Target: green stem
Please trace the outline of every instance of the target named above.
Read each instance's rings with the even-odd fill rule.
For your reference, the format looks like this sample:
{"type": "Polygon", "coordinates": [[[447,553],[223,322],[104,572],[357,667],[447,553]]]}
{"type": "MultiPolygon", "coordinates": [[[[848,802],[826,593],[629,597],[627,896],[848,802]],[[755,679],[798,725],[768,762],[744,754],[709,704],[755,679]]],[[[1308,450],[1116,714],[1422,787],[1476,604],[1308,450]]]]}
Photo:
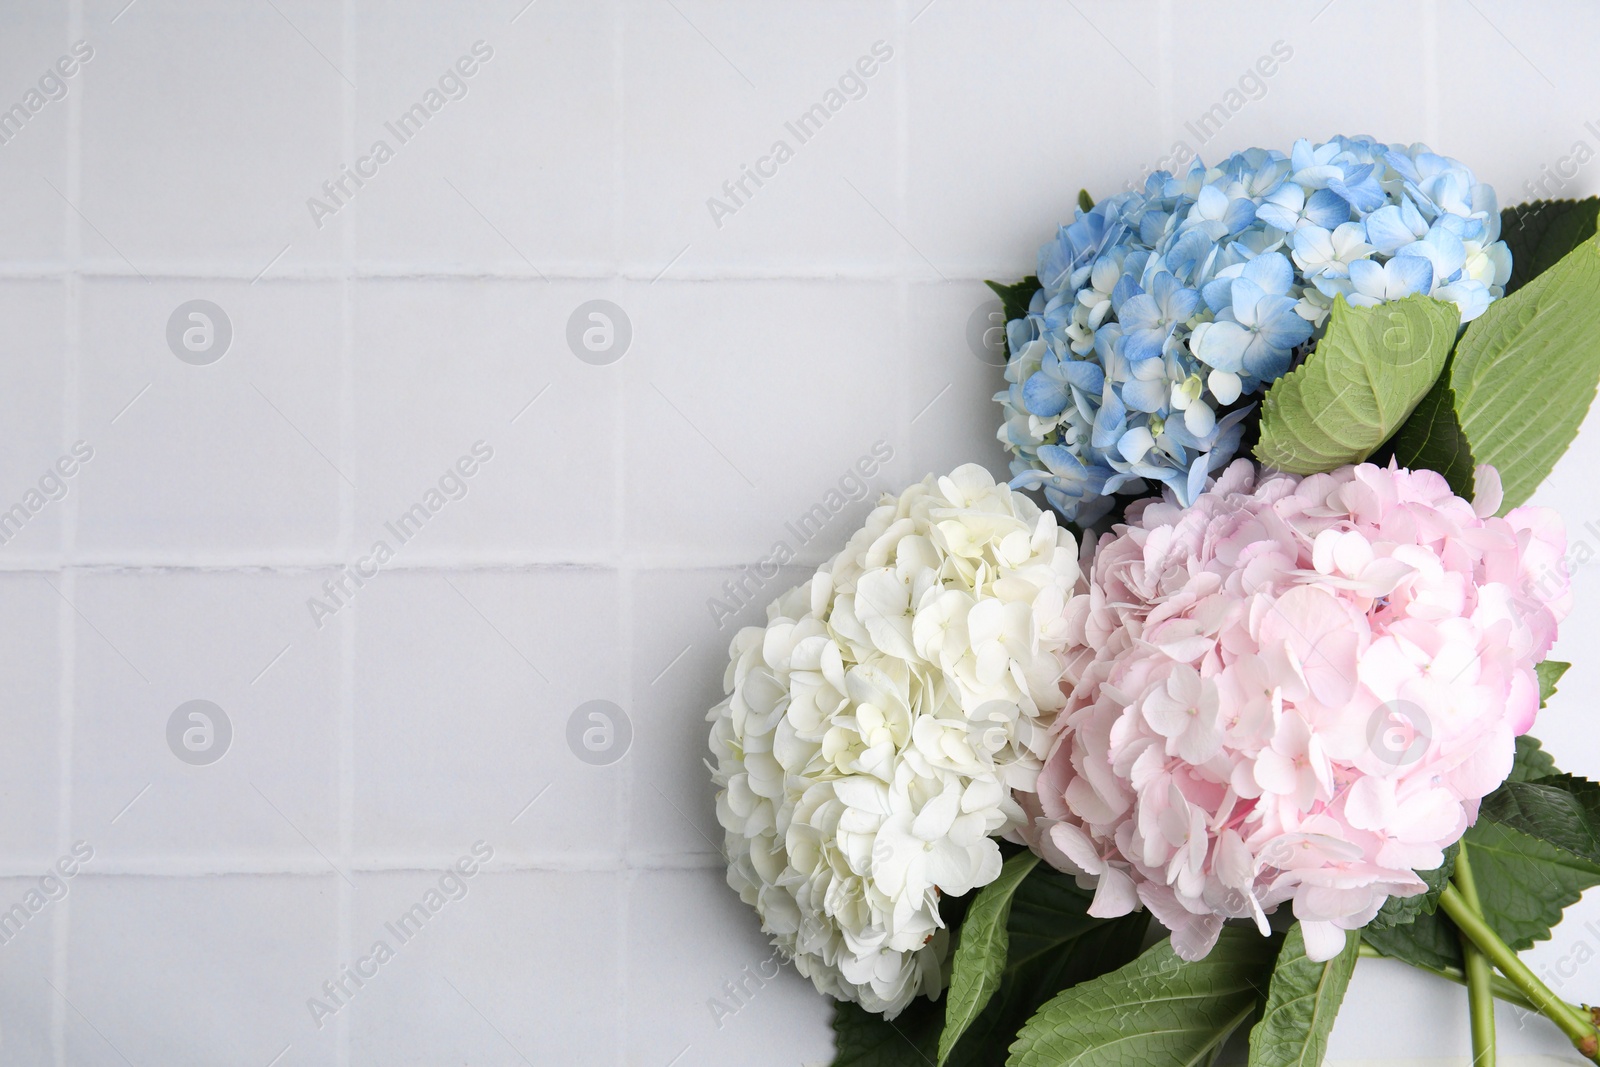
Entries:
{"type": "MultiPolygon", "coordinates": [[[[1498,974],[1492,974],[1491,985],[1493,996],[1528,1012],[1537,1013],[1537,1009],[1517,987],[1498,974]]],[[[1407,959],[1407,965],[1463,986],[1467,984],[1466,974],[1461,969],[1452,967],[1437,968],[1407,959]]],[[[1394,959],[1364,941],[1360,946],[1358,954],[1361,958],[1394,959]]]]}
{"type": "Polygon", "coordinates": [[[1466,974],[1469,1003],[1471,1035],[1473,1047],[1473,1067],[1496,1067],[1496,1045],[1493,991],[1491,987],[1493,968],[1487,957],[1464,941],[1463,945],[1464,969],[1466,974]]]}
{"type": "MultiPolygon", "coordinates": [[[[1473,1067],[1496,1067],[1496,1040],[1492,981],[1494,974],[1490,961],[1469,938],[1458,931],[1463,957],[1469,1004],[1471,1035],[1473,1050],[1473,1067]]],[[[1474,913],[1481,915],[1482,910],[1468,858],[1466,841],[1460,843],[1452,880],[1474,913]]]]}
{"type": "Polygon", "coordinates": [[[1600,1063],[1597,1055],[1600,1045],[1594,1024],[1557,996],[1523,963],[1518,956],[1468,903],[1455,885],[1446,884],[1439,898],[1440,906],[1464,935],[1514,984],[1521,990],[1540,1013],[1551,1019],[1568,1037],[1583,1056],[1600,1063]]]}

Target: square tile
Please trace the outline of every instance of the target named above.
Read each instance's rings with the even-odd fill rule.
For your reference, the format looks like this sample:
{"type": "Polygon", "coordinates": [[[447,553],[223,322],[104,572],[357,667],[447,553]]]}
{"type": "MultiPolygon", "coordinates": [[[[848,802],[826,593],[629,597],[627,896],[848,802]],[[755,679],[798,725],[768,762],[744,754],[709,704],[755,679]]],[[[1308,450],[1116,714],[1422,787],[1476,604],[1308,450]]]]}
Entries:
{"type": "Polygon", "coordinates": [[[77,543],[81,559],[126,561],[129,555],[180,564],[268,557],[278,561],[325,560],[337,537],[340,493],[353,482],[341,452],[341,288],[338,283],[146,282],[102,279],[84,282],[77,435],[94,445],[95,457],[82,471],[77,543]]]}
{"type": "Polygon", "coordinates": [[[356,599],[354,782],[356,846],[363,857],[436,855],[483,836],[507,857],[614,862],[621,852],[620,799],[630,732],[626,708],[573,726],[578,710],[591,701],[625,701],[615,574],[574,569],[519,572],[421,573],[380,573],[356,599]],[[594,745],[580,757],[581,739],[590,728],[594,745]]]}
{"type": "MultiPolygon", "coordinates": [[[[46,877],[51,871],[49,864],[40,864],[37,875],[0,878],[0,913],[10,914],[20,904],[31,916],[17,929],[15,920],[2,931],[7,939],[0,943],[0,1038],[9,1064],[48,1064],[56,1062],[56,1021],[72,1010],[51,987],[59,978],[54,969],[55,943],[66,922],[66,902],[78,884],[77,878],[63,879],[57,872],[52,880],[46,877]]],[[[75,869],[71,860],[63,870],[75,869]]]]}
{"type": "Polygon", "coordinates": [[[1498,2],[1451,0],[1440,4],[1437,18],[1439,63],[1455,67],[1465,64],[1484,73],[1470,94],[1447,82],[1439,87],[1440,132],[1436,149],[1466,162],[1480,180],[1494,185],[1502,205],[1538,198],[1586,196],[1600,187],[1600,168],[1592,159],[1580,169],[1569,161],[1576,143],[1583,140],[1591,156],[1600,149],[1600,137],[1586,123],[1600,130],[1600,109],[1594,106],[1597,75],[1568,41],[1586,39],[1600,28],[1597,13],[1582,5],[1563,6],[1558,17],[1560,29],[1532,18],[1523,6],[1498,2]],[[1556,173],[1557,167],[1573,175],[1569,179],[1556,173]]]}
{"type": "Polygon", "coordinates": [[[824,558],[835,551],[875,502],[879,486],[896,485],[894,461],[904,447],[905,398],[898,355],[902,347],[894,289],[889,285],[781,281],[668,284],[635,287],[637,354],[626,362],[628,406],[627,523],[629,551],[651,559],[667,553],[718,564],[764,558],[796,523],[815,541],[818,526],[826,530],[824,558]]]}
{"type": "Polygon", "coordinates": [[[62,199],[68,192],[69,97],[82,94],[96,71],[94,44],[85,40],[78,51],[91,57],[86,64],[73,50],[74,41],[69,38],[68,5],[58,0],[6,7],[0,14],[0,68],[8,71],[0,125],[0,156],[7,164],[0,172],[0,194],[9,209],[0,215],[0,256],[12,261],[60,260],[66,256],[66,235],[71,208],[62,199]]]}
{"type": "Polygon", "coordinates": [[[65,1030],[66,1062],[87,1065],[144,1063],[186,1067],[238,1062],[265,1064],[292,1046],[293,1062],[331,1067],[338,1059],[314,1043],[307,1001],[336,975],[341,960],[337,935],[337,878],[248,875],[191,879],[111,877],[83,874],[74,882],[66,984],[60,991],[71,1000],[65,1030]]]}
{"type": "Polygon", "coordinates": [[[724,882],[721,869],[686,871],[650,871],[637,873],[630,889],[627,972],[627,1063],[665,1063],[689,1049],[695,1064],[733,1066],[754,1063],[827,1064],[832,1058],[831,1001],[781,960],[760,930],[757,917],[724,882]],[[676,961],[669,969],[660,960],[676,961]]]}
{"type": "Polygon", "coordinates": [[[0,823],[0,851],[13,862],[50,862],[54,859],[59,838],[62,715],[59,679],[63,663],[60,646],[63,613],[70,610],[48,583],[60,581],[43,573],[20,572],[0,575],[0,641],[8,652],[0,661],[0,689],[7,697],[0,705],[0,732],[9,739],[0,757],[0,803],[11,815],[0,823]]]}
{"type": "Polygon", "coordinates": [[[62,282],[13,280],[0,285],[0,318],[8,325],[0,340],[0,425],[4,425],[0,462],[0,560],[16,564],[60,558],[66,516],[76,504],[65,502],[78,488],[79,458],[72,455],[74,441],[66,424],[66,386],[68,371],[66,336],[68,306],[65,286],[62,282]]]}
{"type": "Polygon", "coordinates": [[[331,619],[319,634],[308,625],[306,600],[317,593],[322,575],[182,571],[156,574],[82,574],[61,590],[74,606],[75,658],[72,772],[74,833],[93,842],[106,863],[134,864],[140,869],[286,869],[326,872],[336,863],[339,849],[338,751],[340,618],[331,619]]]}
{"type": "Polygon", "coordinates": [[[586,303],[612,291],[610,286],[578,283],[375,280],[357,288],[355,366],[359,403],[356,434],[356,544],[363,548],[390,534],[386,529],[419,504],[430,510],[425,531],[406,523],[402,532],[416,539],[396,548],[408,564],[476,559],[604,559],[615,555],[617,475],[621,380],[632,358],[624,310],[610,339],[628,358],[613,366],[585,364],[567,348],[568,324],[586,303]]]}
{"type": "Polygon", "coordinates": [[[114,269],[142,271],[164,260],[265,268],[286,242],[303,244],[316,235],[306,204],[342,162],[341,105],[348,84],[339,7],[303,0],[287,0],[241,9],[221,9],[188,0],[147,0],[119,14],[127,0],[94,0],[85,6],[84,23],[95,28],[99,50],[84,80],[81,214],[93,225],[81,238],[85,257],[114,269]]]}
{"type": "Polygon", "coordinates": [[[765,624],[765,605],[812,574],[809,567],[780,567],[772,575],[726,568],[645,572],[634,576],[632,589],[633,721],[635,740],[629,763],[631,776],[628,851],[630,863],[649,863],[694,857],[709,863],[722,863],[723,831],[714,814],[714,790],[705,762],[709,757],[707,712],[724,698],[723,681],[731,641],[742,626],[765,624]]]}
{"type": "Polygon", "coordinates": [[[598,1064],[617,1062],[619,1000],[621,875],[613,873],[495,872],[492,863],[469,879],[418,871],[363,875],[354,920],[354,938],[363,951],[375,955],[378,941],[391,946],[393,955],[349,1003],[350,1064],[354,1067],[470,1062],[475,1065],[598,1064]]]}
{"type": "Polygon", "coordinates": [[[614,206],[618,201],[612,9],[606,4],[559,0],[525,8],[525,0],[440,6],[415,0],[399,5],[364,1],[357,5],[356,26],[363,90],[357,99],[355,140],[363,156],[392,158],[359,166],[373,177],[350,198],[359,259],[370,262],[470,265],[517,272],[594,272],[614,264],[614,206]]]}
{"type": "MultiPolygon", "coordinates": [[[[1278,5],[1259,1],[1245,4],[1204,3],[1191,9],[1193,17],[1173,26],[1173,47],[1182,49],[1184,65],[1169,64],[1161,79],[1172,105],[1163,117],[1161,153],[1175,161],[1193,154],[1212,165],[1234,152],[1257,145],[1287,152],[1299,137],[1322,142],[1335,135],[1370,135],[1384,141],[1408,142],[1429,139],[1426,100],[1432,88],[1419,32],[1373,35],[1370,27],[1388,10],[1366,0],[1328,5],[1278,5]],[[1385,78],[1344,78],[1348,58],[1357,49],[1386,74],[1385,78]],[[1342,81],[1338,93],[1325,91],[1332,78],[1342,81]]],[[[1414,16],[1419,30],[1425,16],[1419,8],[1414,16]]]]}
{"type": "Polygon", "coordinates": [[[1152,8],[1142,5],[1017,3],[998,12],[991,4],[941,0],[920,12],[910,26],[907,53],[907,234],[948,278],[1021,277],[1033,272],[1037,249],[1072,212],[1080,187],[1099,198],[1115,189],[1147,159],[1165,150],[1156,131],[1158,56],[1153,53],[1152,8]],[[1098,85],[1116,101],[1108,106],[1085,105],[1080,90],[1098,85]],[[1071,66],[1070,87],[1052,93],[1050,72],[1065,62],[1071,66]]]}
{"type": "Polygon", "coordinates": [[[1009,479],[1009,455],[995,437],[1002,420],[1002,409],[992,396],[1006,387],[1004,318],[999,299],[987,287],[969,281],[912,286],[911,293],[911,349],[915,353],[909,390],[917,408],[911,415],[906,462],[911,480],[932,473],[945,473],[965,463],[976,463],[989,469],[999,480],[1009,479]]]}
{"type": "Polygon", "coordinates": [[[742,18],[738,5],[690,2],[666,5],[629,0],[624,7],[623,76],[626,212],[623,230],[628,258],[642,269],[663,269],[678,256],[677,274],[723,270],[833,272],[840,267],[879,271],[910,263],[932,273],[906,241],[895,149],[903,52],[897,48],[895,10],[889,3],[829,3],[764,7],[761,19],[742,18]]]}

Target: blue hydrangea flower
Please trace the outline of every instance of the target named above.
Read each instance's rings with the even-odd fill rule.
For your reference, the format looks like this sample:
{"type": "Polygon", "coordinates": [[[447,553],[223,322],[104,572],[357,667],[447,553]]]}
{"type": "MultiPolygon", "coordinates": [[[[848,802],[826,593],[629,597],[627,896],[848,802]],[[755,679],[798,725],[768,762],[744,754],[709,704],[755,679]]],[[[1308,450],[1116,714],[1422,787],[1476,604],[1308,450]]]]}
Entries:
{"type": "Polygon", "coordinates": [[[1255,396],[1288,370],[1322,330],[1336,297],[1366,307],[1420,292],[1455,303],[1468,322],[1502,294],[1512,264],[1500,236],[1496,194],[1460,163],[1420,145],[1388,145],[1366,137],[1337,137],[1321,145],[1299,140],[1288,153],[1250,148],[1209,169],[1197,161],[1181,176],[1157,171],[1140,191],[1119,194],[1075,215],[1039,253],[1040,288],[1025,315],[1008,323],[1007,389],[996,395],[1006,414],[998,436],[1012,454],[1013,488],[1039,488],[1061,514],[1086,526],[1108,513],[1117,494],[1135,495],[1168,485],[1186,505],[1236,452],[1255,396]]]}
{"type": "Polygon", "coordinates": [[[1372,306],[1430,290],[1434,271],[1432,264],[1423,255],[1401,255],[1382,264],[1368,259],[1351,265],[1350,280],[1354,290],[1347,295],[1347,299],[1353,306],[1372,306]]]}

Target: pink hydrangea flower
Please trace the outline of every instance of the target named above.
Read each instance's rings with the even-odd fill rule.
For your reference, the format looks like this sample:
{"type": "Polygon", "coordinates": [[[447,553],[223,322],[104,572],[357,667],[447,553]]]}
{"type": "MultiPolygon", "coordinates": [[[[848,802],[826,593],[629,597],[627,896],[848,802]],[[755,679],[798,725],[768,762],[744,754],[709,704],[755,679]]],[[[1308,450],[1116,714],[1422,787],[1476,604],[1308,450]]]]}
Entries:
{"type": "Polygon", "coordinates": [[[1113,917],[1144,905],[1170,930],[1177,954],[1195,960],[1208,953],[1225,918],[1252,918],[1266,933],[1268,913],[1290,900],[1312,959],[1329,959],[1389,898],[1423,891],[1417,870],[1432,869],[1476,816],[1478,805],[1511,771],[1515,736],[1529,729],[1540,704],[1535,670],[1571,605],[1562,522],[1548,509],[1522,507],[1498,519],[1498,477],[1481,468],[1476,511],[1436,473],[1363,465],[1305,478],[1257,471],[1240,459],[1189,509],[1168,498],[1134,504],[1126,523],[1100,539],[1086,587],[1068,605],[1067,703],[1038,784],[1030,841],[1049,861],[1097,888],[1091,914],[1113,917]]]}

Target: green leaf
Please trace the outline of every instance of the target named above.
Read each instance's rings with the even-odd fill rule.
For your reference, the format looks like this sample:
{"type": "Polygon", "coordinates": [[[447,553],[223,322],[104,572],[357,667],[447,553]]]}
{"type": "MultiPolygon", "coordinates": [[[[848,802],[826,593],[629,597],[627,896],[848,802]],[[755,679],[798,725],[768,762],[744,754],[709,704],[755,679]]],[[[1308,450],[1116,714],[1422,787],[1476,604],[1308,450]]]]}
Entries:
{"type": "Polygon", "coordinates": [[[1419,294],[1373,308],[1352,308],[1342,297],[1336,298],[1327,331],[1305,363],[1278,380],[1265,395],[1255,456],[1263,463],[1295,474],[1310,474],[1365,460],[1395,433],[1438,379],[1455,340],[1460,315],[1452,304],[1419,294]]]}
{"type": "Polygon", "coordinates": [[[1030,276],[1012,285],[1004,285],[991,280],[984,283],[1001,298],[1005,321],[1009,321],[1026,316],[1034,293],[1042,287],[1036,276],[1030,276]]]}
{"type": "MultiPolygon", "coordinates": [[[[1041,865],[1034,868],[1014,891],[1007,928],[1010,947],[998,990],[952,1051],[946,1067],[993,1067],[995,1050],[1004,1048],[1038,1007],[1061,989],[1118,968],[1137,956],[1149,919],[1143,911],[1108,921],[1086,915],[1093,894],[1077,887],[1073,878],[1041,865]]],[[[852,1004],[835,1005],[836,1067],[927,1067],[936,1059],[946,1005],[919,997],[891,1023],[852,1004]]],[[[977,907],[975,895],[948,899],[952,916],[965,901],[977,907]]]]}
{"type": "Polygon", "coordinates": [[[1585,240],[1595,235],[1597,219],[1600,214],[1600,197],[1591,197],[1585,200],[1541,200],[1528,202],[1503,209],[1501,213],[1501,236],[1512,253],[1512,273],[1505,291],[1507,296],[1551,267],[1585,240]]]}
{"type": "Polygon", "coordinates": [[[1444,915],[1437,913],[1438,898],[1453,872],[1459,845],[1453,844],[1444,852],[1444,861],[1438,868],[1416,872],[1428,887],[1424,893],[1405,898],[1392,897],[1387,900],[1375,918],[1362,930],[1362,937],[1375,948],[1387,955],[1415,964],[1436,968],[1462,965],[1459,941],[1453,926],[1444,915]]]}
{"type": "Polygon", "coordinates": [[[1331,1030],[1356,963],[1361,938],[1352,931],[1347,937],[1345,948],[1332,959],[1320,964],[1307,959],[1301,928],[1297,922],[1287,935],[1273,971],[1264,1015],[1250,1033],[1249,1067],[1318,1067],[1324,1056],[1331,1030]]]}
{"type": "Polygon", "coordinates": [[[1446,916],[1438,912],[1417,915],[1411,922],[1386,928],[1366,927],[1362,933],[1363,939],[1383,954],[1419,966],[1436,969],[1461,968],[1463,964],[1457,932],[1446,916]]]}
{"type": "Polygon", "coordinates": [[[1086,915],[1093,894],[1076,886],[1074,878],[1040,865],[1025,879],[1014,895],[1008,926],[1010,949],[999,990],[956,1048],[955,1061],[976,1049],[983,1067],[993,1064],[993,1049],[1007,1046],[1040,1005],[1062,990],[1121,967],[1138,956],[1150,918],[1143,910],[1108,921],[1086,915]]]}
{"type": "Polygon", "coordinates": [[[1556,773],[1530,781],[1508,781],[1485,799],[1480,810],[1480,820],[1488,819],[1559,848],[1600,868],[1600,785],[1577,776],[1556,773]]]}
{"type": "Polygon", "coordinates": [[[1444,862],[1438,868],[1416,872],[1428,887],[1423,893],[1408,897],[1390,897],[1367,927],[1368,930],[1381,930],[1410,923],[1416,920],[1419,916],[1432,914],[1437,908],[1438,897],[1453,873],[1458,846],[1454,843],[1444,852],[1444,862]]]}
{"type": "Polygon", "coordinates": [[[1535,667],[1540,690],[1540,706],[1544,707],[1557,690],[1557,684],[1565,673],[1571,667],[1571,663],[1549,660],[1545,660],[1535,667]]]}
{"type": "Polygon", "coordinates": [[[1085,188],[1080,190],[1078,196],[1078,205],[1081,210],[1087,213],[1093,209],[1094,201],[1085,188]]]}
{"type": "Polygon", "coordinates": [[[1165,939],[1131,963],[1111,973],[1073,987],[1053,998],[1025,1025],[1011,1047],[1007,1067],[1096,1067],[1192,1065],[1202,1060],[1255,1011],[1265,996],[1280,939],[1261,937],[1254,929],[1230,926],[1223,929],[1216,945],[1202,961],[1186,962],[1177,957],[1165,939]]]}
{"type": "Polygon", "coordinates": [[[1516,738],[1516,751],[1512,770],[1507,781],[1529,781],[1559,773],[1551,756],[1543,750],[1539,741],[1530,735],[1523,735],[1516,738]]]}
{"type": "Polygon", "coordinates": [[[1471,501],[1474,495],[1474,462],[1469,444],[1461,430],[1455,411],[1455,397],[1449,383],[1449,362],[1429,391],[1402,425],[1394,440],[1394,455],[1401,466],[1411,470],[1426,469],[1435,471],[1444,476],[1455,494],[1471,501]]]}
{"type": "Polygon", "coordinates": [[[943,1014],[942,1005],[919,996],[892,1022],[853,1003],[837,1002],[834,1007],[833,1025],[836,1051],[833,1067],[926,1067],[934,1058],[943,1014]]]}
{"type": "Polygon", "coordinates": [[[943,1067],[959,1039],[987,1005],[999,986],[1006,962],[1009,944],[1007,925],[1015,891],[1039,860],[1035,853],[1021,852],[1006,861],[998,878],[980,890],[969,909],[959,935],[959,943],[953,959],[951,979],[945,1002],[945,1024],[938,1043],[938,1066],[943,1067]]]}
{"type": "Polygon", "coordinates": [[[1595,329],[1595,309],[1600,306],[1600,244],[1591,238],[1511,296],[1496,301],[1468,327],[1458,346],[1450,369],[1458,419],[1477,462],[1493,464],[1499,472],[1504,491],[1502,513],[1526,501],[1569,446],[1593,400],[1600,377],[1600,332],[1595,329]]]}
{"type": "Polygon", "coordinates": [[[1600,863],[1480,814],[1479,820],[1465,835],[1471,851],[1474,876],[1484,917],[1513,949],[1520,951],[1549,936],[1566,907],[1578,900],[1585,890],[1600,883],[1600,863]]]}

